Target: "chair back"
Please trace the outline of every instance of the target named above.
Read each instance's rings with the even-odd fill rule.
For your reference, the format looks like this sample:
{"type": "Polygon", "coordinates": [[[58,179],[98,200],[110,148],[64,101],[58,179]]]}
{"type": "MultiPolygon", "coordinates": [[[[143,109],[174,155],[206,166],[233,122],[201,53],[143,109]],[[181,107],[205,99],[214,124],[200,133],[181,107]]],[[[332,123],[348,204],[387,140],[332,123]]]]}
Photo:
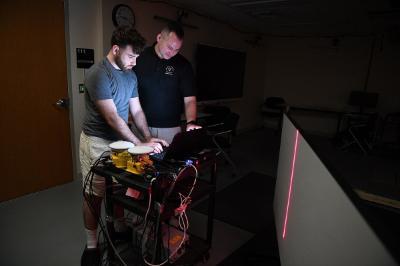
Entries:
{"type": "Polygon", "coordinates": [[[226,106],[212,105],[207,105],[203,110],[204,113],[212,114],[212,116],[206,119],[206,124],[215,124],[219,123],[225,119],[231,112],[230,108],[226,106]]]}
{"type": "Polygon", "coordinates": [[[239,114],[232,112],[230,112],[225,118],[223,121],[223,126],[225,130],[230,130],[232,131],[232,135],[234,136],[236,135],[236,131],[238,123],[240,118],[239,114]]]}
{"type": "Polygon", "coordinates": [[[285,108],[286,104],[285,100],[283,98],[279,97],[269,97],[265,99],[264,106],[268,108],[282,110],[285,108]]]}

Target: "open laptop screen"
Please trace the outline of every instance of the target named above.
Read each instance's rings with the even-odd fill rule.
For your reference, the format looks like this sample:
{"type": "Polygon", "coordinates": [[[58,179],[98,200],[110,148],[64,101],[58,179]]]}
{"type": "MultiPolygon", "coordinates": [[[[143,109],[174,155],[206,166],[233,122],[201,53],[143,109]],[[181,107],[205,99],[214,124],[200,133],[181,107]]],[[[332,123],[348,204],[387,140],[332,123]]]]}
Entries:
{"type": "MultiPolygon", "coordinates": [[[[162,159],[166,160],[171,159],[186,159],[192,155],[198,153],[206,147],[207,143],[208,135],[207,137],[206,129],[202,128],[188,131],[181,132],[175,135],[170,145],[165,150],[165,154],[163,154],[162,159]]],[[[161,158],[156,155],[158,159],[161,158]]]]}

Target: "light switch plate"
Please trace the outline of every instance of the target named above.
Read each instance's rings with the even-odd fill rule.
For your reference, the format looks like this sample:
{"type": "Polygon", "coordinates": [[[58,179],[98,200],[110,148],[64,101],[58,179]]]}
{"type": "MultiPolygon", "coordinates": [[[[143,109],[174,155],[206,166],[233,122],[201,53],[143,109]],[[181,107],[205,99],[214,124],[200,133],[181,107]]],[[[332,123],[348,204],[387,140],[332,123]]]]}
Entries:
{"type": "Polygon", "coordinates": [[[85,85],[83,84],[79,84],[79,93],[84,93],[85,91],[85,85]]]}

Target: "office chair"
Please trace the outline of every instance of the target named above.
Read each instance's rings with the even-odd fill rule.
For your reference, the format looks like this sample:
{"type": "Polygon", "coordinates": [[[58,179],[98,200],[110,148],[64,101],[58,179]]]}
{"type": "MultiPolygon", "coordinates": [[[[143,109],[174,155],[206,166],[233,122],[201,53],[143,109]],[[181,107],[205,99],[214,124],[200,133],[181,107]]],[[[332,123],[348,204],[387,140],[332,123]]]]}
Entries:
{"type": "Polygon", "coordinates": [[[263,117],[268,119],[271,120],[276,120],[277,122],[277,131],[279,132],[280,129],[282,125],[283,112],[287,109],[287,105],[284,99],[280,97],[267,97],[261,108],[261,113],[263,117]]]}
{"type": "Polygon", "coordinates": [[[400,143],[400,112],[394,112],[392,113],[388,113],[385,117],[383,124],[381,135],[382,139],[387,142],[393,144],[397,144],[398,147],[400,143]]]}
{"type": "Polygon", "coordinates": [[[359,108],[359,113],[364,113],[366,109],[372,109],[376,108],[377,104],[378,104],[379,94],[374,92],[358,91],[351,91],[348,100],[348,105],[359,108]]]}
{"type": "Polygon", "coordinates": [[[345,143],[339,148],[346,149],[354,144],[366,155],[372,148],[372,147],[377,141],[379,133],[378,131],[379,127],[378,126],[381,120],[377,112],[365,112],[366,109],[375,109],[377,105],[379,97],[379,94],[374,92],[358,91],[351,91],[347,102],[349,106],[356,107],[360,110],[356,112],[351,112],[343,115],[341,123],[346,122],[347,126],[345,130],[340,133],[340,139],[345,143]]]}
{"type": "Polygon", "coordinates": [[[344,143],[341,147],[341,149],[346,149],[355,144],[365,155],[372,149],[378,138],[378,129],[379,117],[377,113],[365,114],[358,113],[356,114],[346,114],[344,118],[347,122],[347,128],[342,134],[342,139],[344,143]]]}
{"type": "Polygon", "coordinates": [[[221,123],[231,112],[230,108],[226,106],[218,105],[207,105],[207,107],[206,105],[202,111],[205,113],[210,114],[212,115],[207,117],[203,120],[204,124],[205,125],[215,125],[221,123]]]}
{"type": "Polygon", "coordinates": [[[217,156],[220,155],[228,162],[228,164],[232,167],[234,176],[239,176],[237,167],[230,157],[229,155],[232,144],[232,136],[236,136],[236,130],[240,116],[233,112],[229,112],[223,119],[217,123],[212,125],[208,125],[207,128],[211,138],[211,145],[218,149],[217,156]]]}

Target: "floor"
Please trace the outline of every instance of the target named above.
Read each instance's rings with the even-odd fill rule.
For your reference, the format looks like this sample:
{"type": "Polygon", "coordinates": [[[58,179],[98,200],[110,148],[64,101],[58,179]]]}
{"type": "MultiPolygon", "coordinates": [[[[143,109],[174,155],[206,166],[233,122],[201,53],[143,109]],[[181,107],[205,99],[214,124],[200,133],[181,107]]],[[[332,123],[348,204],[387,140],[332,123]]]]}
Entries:
{"type": "MultiPolygon", "coordinates": [[[[60,186],[5,202],[0,203],[0,265],[14,266],[25,265],[52,265],[65,266],[78,265],[85,241],[81,211],[81,180],[76,180],[68,184],[60,186]]],[[[371,155],[365,156],[352,151],[343,152],[335,148],[330,140],[320,137],[312,137],[312,141],[337,168],[340,173],[355,187],[389,197],[396,198],[399,194],[399,156],[394,156],[371,155]]],[[[279,151],[279,139],[277,134],[269,129],[259,129],[254,131],[243,133],[235,137],[231,155],[238,167],[239,177],[233,177],[231,167],[223,162],[219,164],[217,188],[218,191],[235,182],[251,171],[257,172],[271,176],[275,176],[279,151]]],[[[210,258],[204,265],[216,265],[252,238],[254,234],[215,219],[214,226],[213,247],[210,254],[210,258]]],[[[204,234],[205,215],[192,211],[190,229],[197,234],[204,234]]]]}

